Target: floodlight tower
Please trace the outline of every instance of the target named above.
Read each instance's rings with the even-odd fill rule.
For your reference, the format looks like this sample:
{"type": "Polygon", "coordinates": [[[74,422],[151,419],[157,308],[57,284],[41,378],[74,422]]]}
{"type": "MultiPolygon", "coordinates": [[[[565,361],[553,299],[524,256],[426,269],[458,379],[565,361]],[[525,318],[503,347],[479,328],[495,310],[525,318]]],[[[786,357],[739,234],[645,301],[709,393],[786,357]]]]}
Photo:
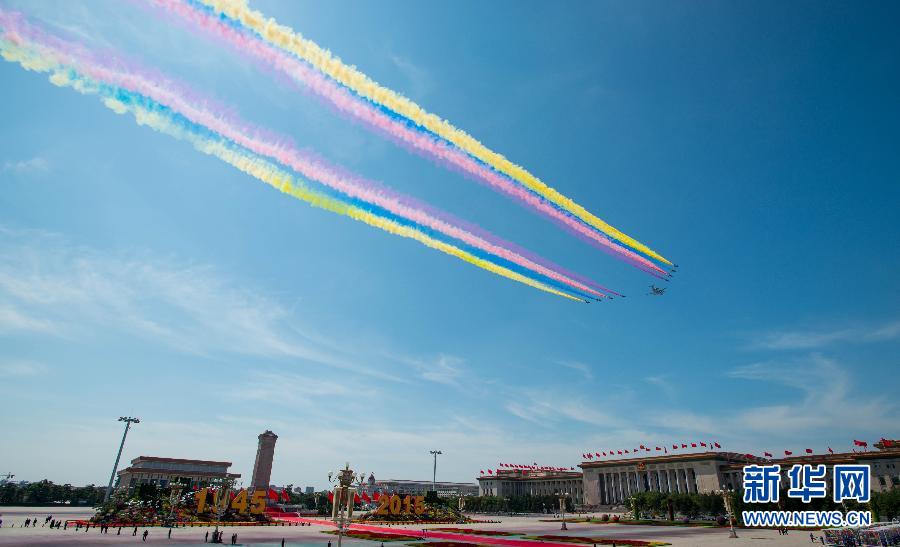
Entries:
{"type": "Polygon", "coordinates": [[[115,475],[124,445],[126,437],[132,423],[136,424],[141,422],[138,418],[128,417],[120,417],[118,421],[126,423],[122,438],[111,474],[104,498],[104,503],[106,503],[110,496],[115,475]]]}
{"type": "Polygon", "coordinates": [[[433,455],[434,459],[433,475],[432,490],[436,493],[436,466],[437,456],[442,454],[442,451],[438,450],[432,450],[428,452],[433,455]]]}

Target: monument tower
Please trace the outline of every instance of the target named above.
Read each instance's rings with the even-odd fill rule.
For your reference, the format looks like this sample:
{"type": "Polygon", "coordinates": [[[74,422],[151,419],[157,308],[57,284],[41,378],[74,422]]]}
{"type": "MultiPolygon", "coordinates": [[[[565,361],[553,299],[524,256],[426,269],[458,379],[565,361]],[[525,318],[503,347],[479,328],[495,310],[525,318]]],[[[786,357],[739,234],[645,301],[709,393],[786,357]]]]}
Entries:
{"type": "Polygon", "coordinates": [[[265,489],[269,487],[274,454],[275,445],[278,437],[271,430],[267,430],[258,436],[258,447],[252,475],[251,488],[256,489],[265,489]]]}

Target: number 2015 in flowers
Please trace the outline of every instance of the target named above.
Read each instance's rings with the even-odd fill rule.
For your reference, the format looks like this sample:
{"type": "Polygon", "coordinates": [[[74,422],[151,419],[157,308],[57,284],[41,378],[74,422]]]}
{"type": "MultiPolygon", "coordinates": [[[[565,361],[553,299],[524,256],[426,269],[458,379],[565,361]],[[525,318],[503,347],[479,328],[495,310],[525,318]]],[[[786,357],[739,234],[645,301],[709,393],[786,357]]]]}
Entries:
{"type": "Polygon", "coordinates": [[[381,495],[378,501],[379,505],[374,513],[377,515],[388,515],[413,514],[420,515],[427,511],[424,502],[424,496],[412,496],[408,495],[402,498],[397,495],[381,495]]]}

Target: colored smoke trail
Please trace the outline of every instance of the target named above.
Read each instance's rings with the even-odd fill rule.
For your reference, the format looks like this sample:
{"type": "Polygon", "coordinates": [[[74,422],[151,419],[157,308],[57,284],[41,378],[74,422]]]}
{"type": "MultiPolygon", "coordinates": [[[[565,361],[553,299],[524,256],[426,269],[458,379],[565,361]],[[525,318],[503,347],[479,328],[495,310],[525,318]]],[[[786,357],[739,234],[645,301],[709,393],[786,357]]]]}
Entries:
{"type": "Polygon", "coordinates": [[[386,108],[411,122],[452,143],[469,154],[512,179],[612,238],[646,255],[669,265],[673,264],[651,249],[603,221],[569,198],[547,185],[524,168],[513,163],[500,154],[491,150],[470,135],[438,116],[430,113],[409,99],[379,84],[352,66],[344,64],[341,60],[302,35],[255,10],[248,7],[246,0],[196,0],[251,30],[266,42],[291,53],[304,60],[321,72],[350,89],[358,95],[386,108]]]}
{"type": "MultiPolygon", "coordinates": [[[[41,72],[50,72],[50,82],[62,87],[70,87],[84,94],[100,95],[105,105],[119,114],[131,112],[138,123],[182,140],[190,142],[200,151],[217,157],[242,171],[314,206],[349,217],[399,236],[409,238],[491,272],[552,294],[576,301],[583,300],[452,245],[434,238],[413,226],[404,225],[391,218],[379,215],[309,188],[302,180],[251,153],[229,144],[226,140],[205,136],[194,123],[180,120],[169,108],[139,94],[119,87],[98,81],[61,62],[52,55],[48,55],[43,46],[23,43],[21,32],[9,31],[10,23],[21,22],[0,10],[0,19],[4,33],[0,43],[0,52],[5,60],[17,62],[26,69],[41,72]]],[[[24,30],[21,24],[17,30],[24,30]]]]}
{"type": "Polygon", "coordinates": [[[232,47],[238,52],[262,62],[266,66],[284,74],[314,94],[341,113],[363,123],[415,153],[419,153],[506,194],[549,217],[563,228],[598,248],[645,271],[664,276],[669,274],[650,261],[630,249],[621,246],[554,205],[442,139],[411,125],[407,120],[390,115],[367,100],[355,95],[333,80],[325,76],[294,56],[263,41],[256,35],[234,27],[202,6],[196,8],[179,0],[153,0],[154,4],[203,30],[232,47]]]}
{"type": "Polygon", "coordinates": [[[65,42],[37,31],[32,27],[21,24],[16,29],[20,35],[38,43],[44,55],[53,57],[73,66],[94,80],[140,94],[166,106],[187,119],[257,154],[268,157],[308,178],[324,184],[349,196],[375,205],[393,214],[461,241],[466,244],[588,294],[602,298],[606,295],[582,283],[472,233],[409,204],[412,200],[395,194],[370,182],[326,165],[324,161],[310,158],[296,150],[282,139],[274,142],[257,136],[261,131],[257,128],[228,119],[225,113],[197,107],[195,102],[207,107],[212,102],[199,97],[190,102],[184,97],[191,94],[181,90],[175,83],[154,81],[140,70],[133,67],[111,69],[103,65],[93,56],[78,45],[65,42]]]}

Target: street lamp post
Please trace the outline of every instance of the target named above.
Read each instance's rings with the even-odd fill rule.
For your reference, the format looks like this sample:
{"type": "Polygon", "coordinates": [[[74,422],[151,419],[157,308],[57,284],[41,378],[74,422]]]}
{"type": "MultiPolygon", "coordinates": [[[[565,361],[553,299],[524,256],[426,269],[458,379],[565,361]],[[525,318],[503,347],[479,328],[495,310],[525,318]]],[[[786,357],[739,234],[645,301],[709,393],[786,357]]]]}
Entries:
{"type": "Polygon", "coordinates": [[[219,528],[219,524],[227,510],[230,503],[230,492],[235,482],[234,479],[226,478],[221,481],[221,486],[216,492],[216,498],[215,496],[214,501],[216,512],[216,522],[214,534],[215,542],[220,543],[218,540],[219,528]]]}
{"type": "Polygon", "coordinates": [[[730,530],[729,538],[737,538],[736,531],[734,527],[734,517],[732,505],[731,493],[732,491],[723,485],[721,490],[719,492],[723,497],[727,517],[729,522],[730,530]]]}
{"type": "Polygon", "coordinates": [[[111,494],[112,487],[116,472],[124,445],[126,437],[132,423],[140,423],[139,418],[127,417],[120,417],[118,421],[126,423],[122,438],[111,474],[104,498],[104,504],[108,501],[111,494]]]}
{"type": "Polygon", "coordinates": [[[566,499],[569,493],[561,493],[559,496],[560,505],[560,509],[562,517],[561,530],[567,530],[567,527],[565,519],[566,499]]]}
{"type": "Polygon", "coordinates": [[[436,496],[436,461],[438,455],[442,454],[442,451],[438,450],[431,450],[429,453],[433,455],[434,459],[433,473],[432,490],[435,491],[436,496]]]}
{"type": "MultiPolygon", "coordinates": [[[[343,534],[345,530],[345,523],[349,527],[349,523],[352,518],[352,514],[356,489],[352,487],[353,482],[358,482],[361,484],[365,477],[364,473],[360,473],[358,479],[349,467],[349,463],[347,463],[344,469],[340,470],[336,478],[338,484],[333,491],[332,514],[332,519],[337,526],[338,532],[338,547],[341,547],[343,534]],[[346,501],[346,519],[345,516],[345,499],[346,501]]],[[[329,472],[328,478],[331,483],[334,474],[329,472]]]]}

